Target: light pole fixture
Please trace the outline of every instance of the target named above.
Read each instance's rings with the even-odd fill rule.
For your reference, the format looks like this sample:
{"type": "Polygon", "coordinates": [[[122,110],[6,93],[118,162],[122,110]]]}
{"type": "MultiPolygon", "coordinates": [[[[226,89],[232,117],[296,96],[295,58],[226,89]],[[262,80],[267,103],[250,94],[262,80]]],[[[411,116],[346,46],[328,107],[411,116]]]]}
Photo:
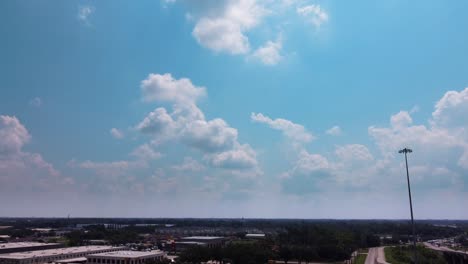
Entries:
{"type": "Polygon", "coordinates": [[[406,168],[407,180],[408,189],[409,197],[410,208],[411,216],[412,231],[413,241],[413,258],[416,264],[417,264],[417,256],[416,249],[417,251],[416,244],[416,238],[415,234],[414,219],[413,214],[412,199],[411,192],[409,175],[408,164],[407,155],[408,153],[412,153],[412,150],[408,148],[403,148],[405,149],[399,150],[399,153],[404,153],[405,157],[406,168]]]}

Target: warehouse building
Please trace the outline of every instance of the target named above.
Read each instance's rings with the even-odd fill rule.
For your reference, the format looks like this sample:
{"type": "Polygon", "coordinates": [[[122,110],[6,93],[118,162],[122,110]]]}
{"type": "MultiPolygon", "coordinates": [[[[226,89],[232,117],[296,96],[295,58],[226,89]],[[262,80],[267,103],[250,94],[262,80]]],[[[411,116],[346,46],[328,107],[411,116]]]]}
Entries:
{"type": "Polygon", "coordinates": [[[178,241],[177,241],[170,245],[170,251],[176,252],[180,252],[185,250],[188,248],[194,247],[198,246],[211,248],[218,247],[224,245],[225,239],[224,237],[201,236],[200,236],[192,236],[188,237],[183,237],[178,241]]]}
{"type": "Polygon", "coordinates": [[[59,243],[51,243],[29,242],[12,242],[10,243],[1,243],[0,246],[0,254],[19,252],[38,250],[42,250],[59,248],[63,247],[63,245],[59,243]]]}
{"type": "Polygon", "coordinates": [[[92,254],[109,252],[121,250],[125,250],[126,247],[97,246],[82,246],[80,247],[59,248],[55,249],[39,250],[23,252],[19,252],[4,254],[0,254],[0,264],[39,264],[55,262],[61,260],[80,258],[86,257],[87,255],[92,254]]]}
{"type": "Polygon", "coordinates": [[[223,245],[225,240],[225,238],[223,237],[203,236],[192,236],[188,237],[184,237],[180,239],[180,242],[195,242],[201,244],[203,244],[208,247],[211,248],[223,245]]]}
{"type": "Polygon", "coordinates": [[[87,264],[143,264],[152,261],[158,261],[166,258],[166,254],[162,251],[158,250],[152,251],[118,251],[102,253],[87,255],[87,264]]]}

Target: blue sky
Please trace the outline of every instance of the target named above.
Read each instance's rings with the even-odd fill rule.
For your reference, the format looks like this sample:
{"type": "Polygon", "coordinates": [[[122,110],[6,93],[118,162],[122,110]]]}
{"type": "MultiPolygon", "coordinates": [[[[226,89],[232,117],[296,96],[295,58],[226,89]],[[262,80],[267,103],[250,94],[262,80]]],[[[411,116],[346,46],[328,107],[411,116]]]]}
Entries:
{"type": "Polygon", "coordinates": [[[0,1],[0,73],[0,199],[10,201],[0,214],[6,216],[65,216],[224,217],[338,218],[406,218],[408,214],[403,157],[396,154],[399,148],[407,146],[414,148],[410,160],[416,218],[468,218],[468,211],[464,203],[468,198],[468,66],[467,3],[463,1],[431,1],[423,3],[399,0],[371,1],[243,0],[201,1],[177,0],[147,1],[0,1]]]}

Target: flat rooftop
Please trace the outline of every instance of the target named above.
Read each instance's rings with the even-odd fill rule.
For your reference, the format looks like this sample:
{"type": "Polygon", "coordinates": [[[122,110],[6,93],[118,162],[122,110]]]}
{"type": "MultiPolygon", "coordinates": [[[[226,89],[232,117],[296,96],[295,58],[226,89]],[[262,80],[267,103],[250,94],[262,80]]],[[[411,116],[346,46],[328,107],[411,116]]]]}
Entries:
{"type": "Polygon", "coordinates": [[[175,242],[176,244],[177,245],[205,245],[207,244],[202,242],[186,241],[179,241],[175,242]]]}
{"type": "Polygon", "coordinates": [[[0,250],[3,249],[21,248],[34,247],[44,246],[61,245],[58,243],[49,243],[31,242],[13,242],[9,243],[4,243],[0,244],[0,250]]]}
{"type": "Polygon", "coordinates": [[[132,251],[123,250],[119,251],[116,251],[103,253],[91,254],[86,257],[106,257],[125,258],[135,258],[144,257],[159,256],[163,254],[164,254],[164,252],[160,250],[146,251],[132,251]]]}
{"type": "Polygon", "coordinates": [[[54,262],[59,263],[77,263],[86,262],[87,260],[87,258],[85,257],[80,257],[78,258],[73,258],[69,259],[57,260],[54,262]]]}
{"type": "Polygon", "coordinates": [[[255,233],[256,234],[253,233],[251,234],[246,234],[246,237],[265,237],[265,234],[255,233]]]}
{"type": "Polygon", "coordinates": [[[42,250],[38,250],[23,252],[19,252],[4,254],[0,254],[0,259],[27,259],[37,257],[43,257],[60,255],[73,254],[81,254],[81,253],[85,254],[89,252],[93,252],[101,250],[121,249],[125,249],[125,247],[100,246],[81,246],[79,247],[74,247],[62,248],[42,250]]]}
{"type": "Polygon", "coordinates": [[[223,237],[206,236],[192,236],[188,237],[184,237],[181,239],[188,240],[208,240],[223,239],[223,237]]]}

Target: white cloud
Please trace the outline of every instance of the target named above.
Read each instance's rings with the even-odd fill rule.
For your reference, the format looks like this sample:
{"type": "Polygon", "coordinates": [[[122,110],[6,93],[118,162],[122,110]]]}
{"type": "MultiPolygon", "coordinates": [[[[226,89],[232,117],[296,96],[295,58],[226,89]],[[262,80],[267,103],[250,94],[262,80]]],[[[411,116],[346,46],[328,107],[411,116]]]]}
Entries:
{"type": "Polygon", "coordinates": [[[138,124],[136,128],[143,133],[150,134],[172,134],[173,129],[175,125],[175,121],[172,118],[167,112],[165,108],[158,108],[151,112],[138,124]]]}
{"type": "Polygon", "coordinates": [[[468,122],[467,123],[468,103],[468,87],[459,92],[455,91],[449,91],[436,103],[435,110],[432,115],[433,119],[434,125],[438,126],[453,127],[466,127],[468,122]]]}
{"type": "Polygon", "coordinates": [[[400,111],[400,112],[392,116],[391,117],[391,125],[396,129],[401,129],[408,126],[409,125],[413,122],[411,117],[409,113],[405,111],[400,111]]]}
{"type": "Polygon", "coordinates": [[[338,146],[337,146],[335,151],[336,155],[340,160],[350,162],[365,161],[369,161],[374,159],[368,148],[366,146],[358,144],[348,144],[350,145],[338,146]]]}
{"type": "Polygon", "coordinates": [[[146,162],[140,160],[134,161],[126,161],[126,160],[106,162],[96,162],[88,160],[81,162],[74,160],[68,161],[68,166],[72,168],[78,168],[91,170],[100,176],[113,177],[128,175],[131,170],[137,169],[146,168],[147,166],[146,162]]]}
{"type": "Polygon", "coordinates": [[[26,129],[19,121],[16,117],[0,115],[0,155],[5,155],[16,154],[20,153],[23,146],[29,141],[31,137],[26,129]]]}
{"type": "Polygon", "coordinates": [[[197,23],[192,33],[198,42],[201,45],[217,52],[225,51],[234,54],[244,54],[249,52],[250,46],[248,39],[243,33],[239,25],[228,20],[220,19],[201,18],[197,23]]]}
{"type": "Polygon", "coordinates": [[[95,8],[96,7],[87,5],[88,6],[83,6],[79,7],[78,14],[77,16],[79,21],[80,21],[87,25],[90,25],[89,17],[95,12],[95,8]]]}
{"type": "Polygon", "coordinates": [[[271,41],[267,41],[264,45],[260,47],[254,52],[252,56],[257,59],[261,61],[263,64],[271,66],[278,64],[282,59],[283,57],[281,54],[282,45],[282,41],[280,37],[276,42],[271,41]]]}
{"type": "Polygon", "coordinates": [[[242,145],[236,145],[236,146],[230,150],[213,154],[209,154],[205,157],[213,167],[237,170],[241,170],[254,168],[258,165],[255,152],[248,144],[242,145]]]}
{"type": "Polygon", "coordinates": [[[120,139],[124,138],[125,135],[124,134],[122,131],[116,128],[112,128],[110,131],[111,136],[116,139],[120,139]]]}
{"type": "Polygon", "coordinates": [[[233,54],[245,54],[249,52],[250,48],[249,40],[245,33],[257,26],[262,18],[266,13],[266,9],[254,0],[232,0],[230,1],[221,1],[216,10],[213,11],[213,8],[208,8],[201,13],[192,33],[199,44],[216,52],[227,52],[233,54]]]}
{"type": "Polygon", "coordinates": [[[191,157],[185,157],[183,163],[180,163],[182,164],[172,166],[173,169],[179,171],[190,171],[192,172],[201,171],[205,169],[205,166],[204,166],[197,161],[191,157]]]}
{"type": "MultiPolygon", "coordinates": [[[[291,11],[295,12],[317,28],[328,20],[328,15],[320,5],[304,5],[307,1],[287,0],[235,0],[201,1],[179,0],[178,3],[182,3],[188,9],[184,16],[189,23],[194,23],[194,27],[192,31],[192,35],[198,44],[217,53],[225,53],[233,55],[245,55],[248,61],[252,58],[259,61],[268,66],[276,65],[283,59],[282,50],[284,42],[280,39],[273,41],[271,35],[259,40],[265,43],[261,46],[253,47],[252,43],[257,43],[258,37],[254,34],[257,29],[263,32],[273,32],[271,28],[280,29],[290,21],[289,15],[291,11]],[[270,28],[264,31],[264,27],[270,28]]],[[[173,3],[177,1],[169,1],[173,3]]]]}
{"type": "Polygon", "coordinates": [[[332,127],[326,131],[326,134],[334,136],[338,136],[342,134],[342,131],[340,127],[338,126],[334,126],[332,127]]]}
{"type": "Polygon", "coordinates": [[[297,13],[311,23],[317,28],[321,28],[320,27],[323,23],[327,22],[329,18],[327,13],[319,6],[321,5],[317,5],[311,4],[313,5],[310,5],[299,7],[296,10],[297,13]]]}
{"type": "Polygon", "coordinates": [[[204,154],[208,163],[214,167],[232,169],[237,166],[243,170],[250,166],[252,169],[257,166],[256,157],[253,150],[247,145],[241,145],[238,141],[238,131],[221,118],[217,118],[210,120],[206,120],[205,116],[196,104],[197,98],[206,95],[205,87],[194,86],[190,80],[185,78],[179,79],[175,79],[169,74],[160,75],[158,74],[150,74],[148,78],[142,82],[142,86],[143,96],[146,101],[159,101],[172,103],[172,112],[170,113],[164,108],[160,107],[146,116],[135,128],[145,134],[152,136],[154,143],[161,144],[168,140],[174,140],[200,151],[204,154]]]}
{"type": "Polygon", "coordinates": [[[158,159],[162,157],[162,155],[160,152],[156,152],[149,144],[143,144],[135,149],[131,154],[131,155],[136,157],[140,159],[141,160],[153,160],[158,159]]]}
{"type": "Polygon", "coordinates": [[[23,147],[30,141],[31,137],[27,130],[16,117],[12,116],[0,115],[0,193],[5,195],[12,194],[21,194],[25,192],[29,193],[46,191],[47,192],[52,192],[60,188],[64,190],[65,187],[73,183],[71,178],[64,177],[55,169],[53,165],[44,160],[40,154],[23,151],[23,147]]]}
{"type": "Polygon", "coordinates": [[[167,73],[165,74],[150,74],[146,79],[142,81],[141,86],[144,100],[150,102],[154,101],[175,103],[178,104],[195,104],[199,98],[205,96],[206,92],[204,87],[200,87],[194,86],[190,80],[186,78],[174,79],[171,74],[167,73]]]}
{"type": "Polygon", "coordinates": [[[42,106],[43,103],[41,98],[37,97],[34,98],[29,101],[29,105],[34,107],[38,107],[42,106]]]}
{"type": "MultiPolygon", "coordinates": [[[[301,186],[306,182],[317,184],[322,188],[326,186],[334,188],[365,188],[377,190],[386,190],[405,187],[401,177],[404,172],[404,159],[396,152],[403,147],[409,147],[413,149],[413,153],[409,156],[410,162],[410,172],[415,186],[429,190],[437,188],[459,188],[467,185],[468,161],[468,123],[463,121],[468,114],[468,101],[466,95],[468,89],[448,92],[436,103],[432,118],[428,120],[427,125],[416,125],[407,111],[401,111],[390,117],[389,125],[381,127],[371,126],[367,130],[374,145],[370,147],[359,144],[338,145],[332,153],[321,154],[308,152],[302,145],[295,149],[297,156],[293,161],[290,169],[281,175],[285,189],[288,193],[294,193],[295,188],[300,193],[318,191],[312,188],[305,189],[301,186]],[[376,154],[372,153],[369,149],[376,149],[376,154]]],[[[272,124],[273,120],[260,116],[252,115],[266,124],[272,124]]],[[[294,141],[292,137],[285,136],[294,141]]]]}
{"type": "Polygon", "coordinates": [[[231,127],[223,120],[218,118],[209,121],[201,120],[195,120],[186,124],[182,132],[182,138],[188,145],[202,150],[205,152],[217,152],[233,148],[233,147],[237,141],[237,130],[231,127]]]}
{"type": "Polygon", "coordinates": [[[329,162],[326,158],[321,155],[317,154],[311,154],[305,150],[301,150],[298,156],[298,159],[295,165],[293,170],[298,170],[302,172],[302,173],[306,173],[321,170],[325,170],[329,168],[330,167],[329,162]]]}
{"type": "Polygon", "coordinates": [[[315,137],[302,126],[302,125],[291,122],[290,120],[279,118],[273,120],[273,119],[260,113],[256,114],[257,113],[251,113],[251,120],[255,122],[262,123],[269,125],[271,128],[282,131],[285,136],[299,143],[302,142],[304,143],[312,141],[315,137]]]}

